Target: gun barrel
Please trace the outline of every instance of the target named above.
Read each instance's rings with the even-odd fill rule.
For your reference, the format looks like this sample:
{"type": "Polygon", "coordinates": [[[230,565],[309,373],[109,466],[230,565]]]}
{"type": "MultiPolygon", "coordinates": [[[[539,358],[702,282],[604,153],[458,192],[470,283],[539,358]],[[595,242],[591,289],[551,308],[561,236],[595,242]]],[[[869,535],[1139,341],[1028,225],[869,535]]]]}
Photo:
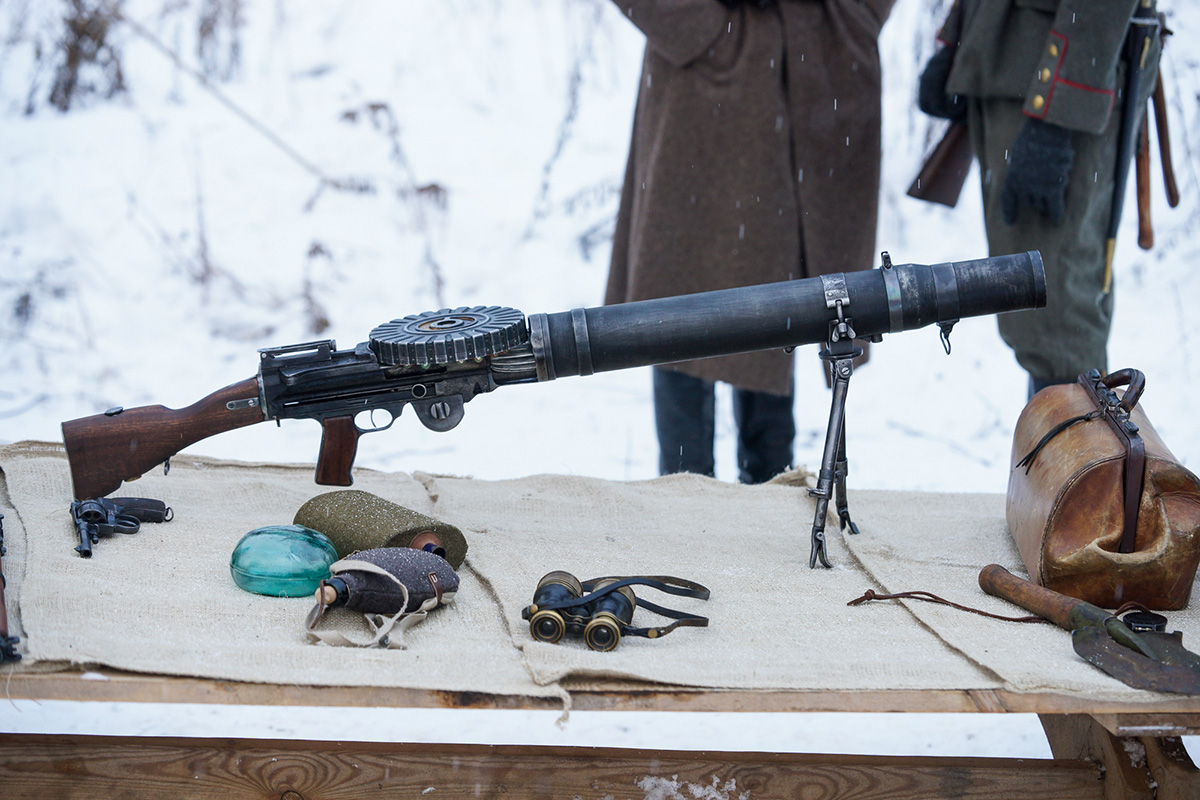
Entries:
{"type": "Polygon", "coordinates": [[[972,317],[1040,307],[1046,304],[1045,274],[1039,252],[1032,252],[932,265],[885,265],[878,269],[555,313],[529,316],[530,336],[540,382],[557,378],[822,342],[827,341],[841,311],[859,339],[972,317]]]}
{"type": "Polygon", "coordinates": [[[90,524],[80,519],[76,519],[75,522],[79,536],[80,544],[76,546],[75,550],[84,558],[91,558],[93,553],[91,537],[90,524]]]}

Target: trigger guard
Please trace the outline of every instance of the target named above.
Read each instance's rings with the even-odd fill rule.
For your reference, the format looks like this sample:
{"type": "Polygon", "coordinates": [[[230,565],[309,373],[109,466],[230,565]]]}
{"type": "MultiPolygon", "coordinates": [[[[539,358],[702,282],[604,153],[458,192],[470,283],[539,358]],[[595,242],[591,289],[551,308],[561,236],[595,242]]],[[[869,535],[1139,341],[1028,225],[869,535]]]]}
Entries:
{"type": "Polygon", "coordinates": [[[459,394],[425,399],[411,403],[419,419],[426,428],[438,432],[446,432],[457,426],[464,417],[464,402],[459,394]]]}
{"type": "Polygon", "coordinates": [[[402,413],[403,408],[402,406],[393,413],[390,409],[380,407],[376,409],[367,409],[359,412],[352,418],[355,429],[360,435],[364,434],[380,432],[390,429],[402,413]],[[391,417],[388,423],[382,426],[365,428],[358,425],[357,420],[358,415],[365,412],[369,415],[378,410],[386,411],[391,417]]]}
{"type": "Polygon", "coordinates": [[[126,514],[119,514],[115,516],[112,528],[115,533],[128,534],[133,534],[139,532],[141,522],[137,517],[126,514]]]}

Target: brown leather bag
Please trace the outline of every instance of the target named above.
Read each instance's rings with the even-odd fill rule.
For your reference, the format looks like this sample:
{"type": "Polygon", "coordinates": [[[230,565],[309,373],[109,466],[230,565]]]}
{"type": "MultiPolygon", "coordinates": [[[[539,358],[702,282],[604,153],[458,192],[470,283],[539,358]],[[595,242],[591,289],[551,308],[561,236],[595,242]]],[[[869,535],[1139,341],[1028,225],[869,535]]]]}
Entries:
{"type": "Polygon", "coordinates": [[[1049,387],[1034,395],[1020,416],[1015,430],[1006,510],[1008,526],[1032,579],[1047,588],[1104,607],[1115,608],[1130,600],[1161,611],[1182,608],[1187,604],[1200,557],[1200,479],[1177,461],[1156,432],[1138,402],[1144,388],[1143,374],[1126,368],[1103,377],[1097,370],[1080,376],[1077,383],[1049,387]]]}

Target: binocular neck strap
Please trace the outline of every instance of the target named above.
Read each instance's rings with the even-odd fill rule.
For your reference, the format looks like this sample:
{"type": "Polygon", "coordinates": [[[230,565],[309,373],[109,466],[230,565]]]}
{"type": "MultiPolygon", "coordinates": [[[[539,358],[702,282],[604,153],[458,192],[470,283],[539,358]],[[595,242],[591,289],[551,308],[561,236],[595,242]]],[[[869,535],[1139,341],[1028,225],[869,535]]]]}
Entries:
{"type": "Polygon", "coordinates": [[[653,639],[663,636],[677,628],[685,626],[702,627],[707,627],[708,619],[703,617],[689,617],[664,626],[648,628],[635,628],[621,625],[621,636],[635,636],[653,639]]]}
{"type": "Polygon", "coordinates": [[[679,627],[707,627],[709,620],[705,617],[669,609],[647,601],[637,597],[637,606],[657,614],[677,620],[670,625],[646,628],[635,628],[622,625],[622,635],[640,636],[653,639],[666,634],[679,627]]]}
{"type": "MultiPolygon", "coordinates": [[[[623,586],[636,585],[644,585],[670,594],[706,600],[711,596],[709,590],[701,584],[670,576],[640,576],[620,578],[582,599],[586,600],[606,594],[623,586]]],[[[707,627],[709,621],[707,617],[674,610],[655,604],[635,595],[637,607],[643,608],[653,613],[676,620],[672,623],[664,626],[637,628],[625,625],[621,626],[622,636],[636,636],[654,639],[667,634],[679,627],[707,627]]],[[[585,591],[592,591],[593,587],[601,581],[612,579],[601,577],[582,582],[585,591]]]]}
{"type": "Polygon", "coordinates": [[[585,592],[591,592],[597,583],[607,580],[615,580],[614,583],[604,586],[596,595],[602,595],[623,586],[636,585],[645,585],[663,592],[675,595],[705,600],[709,599],[710,593],[709,589],[702,585],[691,581],[671,576],[643,576],[625,577],[610,576],[594,578],[580,583],[585,592]]]}

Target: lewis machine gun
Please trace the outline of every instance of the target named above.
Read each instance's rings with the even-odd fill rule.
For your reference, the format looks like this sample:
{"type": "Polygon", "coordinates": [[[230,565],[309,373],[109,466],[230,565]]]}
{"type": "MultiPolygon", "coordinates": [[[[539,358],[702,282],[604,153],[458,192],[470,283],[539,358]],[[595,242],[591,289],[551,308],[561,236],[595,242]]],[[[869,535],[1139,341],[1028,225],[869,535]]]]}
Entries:
{"type": "Polygon", "coordinates": [[[811,537],[810,567],[830,565],[825,552],[825,515],[833,498],[841,525],[857,533],[846,502],[845,401],[855,357],[863,352],[854,339],[881,341],[882,335],[938,324],[948,353],[950,329],[959,319],[1044,306],[1045,276],[1040,255],[1035,252],[931,265],[893,265],[886,252],[878,269],[600,307],[526,316],[513,308],[478,306],[426,312],[384,322],[353,348],[339,350],[331,339],[260,350],[259,373],[176,411],[159,405],[113,410],[61,424],[77,502],[100,498],[199,441],[216,434],[268,420],[315,419],[324,429],[315,472],[318,485],[349,486],[359,436],[389,428],[406,406],[432,431],[449,431],[463,419],[465,402],[499,387],[753,351],[819,343],[832,375],[832,404],[816,489],[817,506],[811,537]],[[364,412],[386,412],[383,424],[363,425],[364,412]]]}

